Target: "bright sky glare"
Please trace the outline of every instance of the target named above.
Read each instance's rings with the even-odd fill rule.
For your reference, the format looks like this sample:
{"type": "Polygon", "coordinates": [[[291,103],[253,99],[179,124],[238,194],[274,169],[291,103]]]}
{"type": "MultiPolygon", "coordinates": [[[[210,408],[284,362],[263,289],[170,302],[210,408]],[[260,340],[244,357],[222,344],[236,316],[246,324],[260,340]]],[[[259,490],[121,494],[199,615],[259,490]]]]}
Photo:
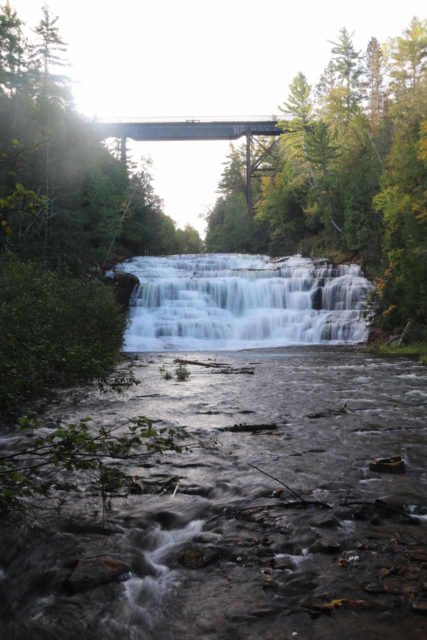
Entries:
{"type": "MultiPolygon", "coordinates": [[[[330,58],[330,41],[335,40],[340,29],[345,26],[354,36],[356,47],[364,50],[371,36],[375,36],[382,42],[401,33],[413,17],[426,18],[426,0],[322,0],[290,1],[286,0],[121,0],[49,0],[48,4],[54,14],[59,16],[60,31],[68,46],[69,73],[78,110],[89,117],[106,118],[180,116],[191,118],[203,116],[249,116],[278,114],[278,106],[286,99],[290,81],[301,70],[314,85],[330,58]]],[[[226,141],[209,142],[142,142],[130,144],[133,160],[138,162],[141,156],[151,155],[155,189],[164,202],[164,211],[183,227],[188,221],[202,232],[204,224],[200,217],[215,203],[217,185],[229,147],[226,141]]],[[[40,21],[42,0],[9,0],[30,28],[40,21]]]]}

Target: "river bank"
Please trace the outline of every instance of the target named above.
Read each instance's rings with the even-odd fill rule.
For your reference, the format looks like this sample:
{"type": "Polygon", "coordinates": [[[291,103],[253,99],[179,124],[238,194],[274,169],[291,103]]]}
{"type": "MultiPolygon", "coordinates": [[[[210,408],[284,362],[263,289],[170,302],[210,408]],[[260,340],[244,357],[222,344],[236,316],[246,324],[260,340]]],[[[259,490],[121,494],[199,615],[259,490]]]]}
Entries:
{"type": "Polygon", "coordinates": [[[142,383],[119,396],[90,388],[68,392],[44,414],[47,420],[75,421],[87,415],[105,427],[142,414],[158,421],[158,427],[176,427],[193,447],[185,453],[155,454],[141,466],[128,467],[136,486],[123,498],[113,498],[107,520],[83,475],[56,488],[64,503],[59,513],[37,514],[30,525],[4,531],[0,557],[2,638],[129,638],[137,640],[244,639],[299,638],[304,640],[378,638],[425,638],[426,577],[427,550],[425,540],[427,510],[425,461],[426,445],[425,405],[427,394],[425,368],[411,359],[382,360],[349,347],[315,347],[198,354],[197,360],[228,365],[221,368],[187,365],[191,375],[185,382],[164,379],[165,369],[174,374],[176,354],[146,354],[131,357],[134,374],[142,383]],[[404,460],[405,474],[386,474],[370,469],[370,459],[397,455],[404,460]],[[265,427],[255,432],[243,430],[256,424],[265,427]]]}

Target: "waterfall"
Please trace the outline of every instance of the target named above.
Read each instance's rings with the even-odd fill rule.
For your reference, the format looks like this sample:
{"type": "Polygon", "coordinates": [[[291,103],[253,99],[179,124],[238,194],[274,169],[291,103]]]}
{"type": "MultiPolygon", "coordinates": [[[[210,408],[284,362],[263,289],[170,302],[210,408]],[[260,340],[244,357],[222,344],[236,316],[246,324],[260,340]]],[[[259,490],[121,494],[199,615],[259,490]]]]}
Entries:
{"type": "Polygon", "coordinates": [[[368,326],[361,314],[370,285],[357,264],[333,265],[324,259],[310,259],[297,256],[275,259],[260,255],[230,254],[207,254],[134,258],[118,266],[117,270],[128,272],[137,276],[140,284],[132,295],[129,323],[124,342],[124,351],[234,350],[238,349],[295,345],[358,343],[367,340],[368,326]]]}

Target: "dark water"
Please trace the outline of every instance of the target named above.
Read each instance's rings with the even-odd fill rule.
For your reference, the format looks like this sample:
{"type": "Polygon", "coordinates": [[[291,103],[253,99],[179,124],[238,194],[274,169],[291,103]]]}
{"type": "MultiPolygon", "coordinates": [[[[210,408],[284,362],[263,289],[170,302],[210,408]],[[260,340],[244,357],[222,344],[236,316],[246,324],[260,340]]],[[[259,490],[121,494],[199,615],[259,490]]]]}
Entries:
{"type": "Polygon", "coordinates": [[[2,639],[71,638],[151,640],[299,639],[426,638],[426,618],[420,612],[426,599],[427,559],[425,528],[427,523],[426,412],[427,388],[426,369],[411,359],[382,360],[349,348],[322,347],[189,355],[205,362],[216,360],[237,367],[254,367],[254,374],[220,374],[211,369],[190,365],[191,377],[185,383],[161,378],[160,365],[174,371],[173,354],[135,355],[134,372],[143,382],[121,396],[82,390],[74,398],[69,392],[50,413],[72,421],[89,414],[97,424],[116,425],[126,417],[144,415],[161,421],[159,425],[185,427],[189,441],[203,444],[184,454],[154,455],[146,467],[129,470],[150,481],[143,494],[113,500],[108,533],[103,532],[99,501],[91,496],[82,477],[61,492],[68,497],[61,515],[37,515],[33,526],[4,532],[0,556],[2,639]],[[132,571],[123,582],[114,582],[71,595],[62,588],[72,560],[106,553],[127,563],[132,571]],[[406,463],[406,473],[397,476],[369,471],[369,459],[400,454],[406,463]],[[221,429],[240,424],[276,423],[278,428],[253,434],[228,432],[221,429]],[[283,481],[307,502],[329,503],[331,509],[304,503],[251,465],[283,481]],[[318,606],[334,599],[346,600],[341,607],[326,614],[318,606]],[[380,497],[386,506],[370,506],[380,497]]]}

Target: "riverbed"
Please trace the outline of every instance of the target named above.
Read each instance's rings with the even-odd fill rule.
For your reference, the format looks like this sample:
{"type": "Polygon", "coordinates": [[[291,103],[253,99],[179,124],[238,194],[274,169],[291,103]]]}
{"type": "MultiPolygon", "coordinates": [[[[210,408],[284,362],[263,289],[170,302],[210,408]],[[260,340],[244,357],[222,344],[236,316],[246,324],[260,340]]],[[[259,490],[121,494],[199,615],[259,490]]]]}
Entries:
{"type": "Polygon", "coordinates": [[[275,639],[318,640],[395,639],[420,640],[426,637],[427,585],[426,368],[412,359],[379,359],[356,348],[329,346],[178,355],[182,358],[220,366],[187,365],[190,379],[178,382],[175,375],[177,353],[130,354],[120,367],[125,372],[131,367],[140,384],[119,395],[90,388],[68,391],[44,413],[45,420],[60,418],[68,423],[90,415],[94,424],[110,426],[141,414],[155,420],[157,428],[175,427],[192,447],[181,453],[154,454],[143,466],[129,468],[139,490],[112,500],[107,525],[97,498],[89,493],[83,480],[57,486],[64,501],[61,512],[36,514],[30,525],[21,524],[4,533],[0,561],[2,640],[68,638],[151,640],[264,640],[275,639]],[[129,568],[113,580],[65,589],[78,564],[108,557],[129,568]],[[401,474],[371,470],[370,460],[399,455],[405,464],[401,474]]]}

